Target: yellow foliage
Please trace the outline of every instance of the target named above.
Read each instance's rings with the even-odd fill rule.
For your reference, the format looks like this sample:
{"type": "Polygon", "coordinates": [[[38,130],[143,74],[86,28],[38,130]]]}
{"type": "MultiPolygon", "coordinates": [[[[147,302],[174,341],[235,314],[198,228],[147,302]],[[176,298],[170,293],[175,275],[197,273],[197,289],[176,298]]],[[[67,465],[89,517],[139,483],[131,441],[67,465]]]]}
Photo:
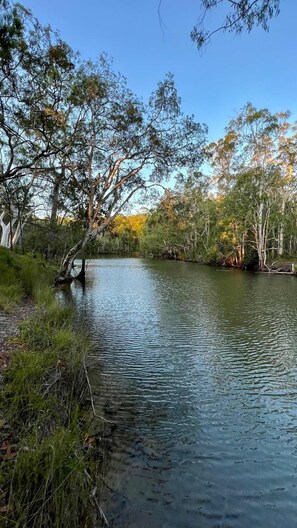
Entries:
{"type": "Polygon", "coordinates": [[[143,230],[145,223],[147,219],[146,215],[142,214],[132,215],[128,216],[120,215],[115,218],[113,222],[112,233],[118,235],[122,235],[125,233],[130,232],[133,238],[138,238],[141,234],[143,230]]]}
{"type": "Polygon", "coordinates": [[[216,199],[215,201],[220,204],[221,203],[223,202],[224,198],[225,197],[221,194],[218,194],[216,199]]]}
{"type": "Polygon", "coordinates": [[[223,231],[220,236],[221,241],[231,243],[232,245],[236,245],[238,242],[238,240],[232,231],[231,230],[229,231],[223,231]]]}
{"type": "Polygon", "coordinates": [[[53,108],[49,107],[44,107],[44,112],[45,116],[50,117],[51,117],[57,121],[60,125],[63,125],[65,122],[65,115],[61,113],[54,110],[53,108]]]}
{"type": "Polygon", "coordinates": [[[178,228],[181,230],[185,230],[186,228],[186,223],[183,219],[182,221],[178,222],[178,228]]]}

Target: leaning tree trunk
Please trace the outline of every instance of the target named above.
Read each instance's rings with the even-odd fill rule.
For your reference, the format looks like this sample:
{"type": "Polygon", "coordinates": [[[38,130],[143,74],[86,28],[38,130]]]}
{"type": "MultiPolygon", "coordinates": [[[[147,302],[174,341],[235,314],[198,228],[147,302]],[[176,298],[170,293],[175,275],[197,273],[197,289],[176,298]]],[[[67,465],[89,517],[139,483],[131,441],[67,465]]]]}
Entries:
{"type": "Polygon", "coordinates": [[[74,261],[79,253],[85,249],[91,240],[95,238],[106,226],[105,224],[96,229],[88,228],[85,234],[85,237],[69,250],[67,254],[64,258],[61,265],[59,273],[56,279],[56,284],[69,283],[75,278],[72,275],[72,270],[74,266],[74,261]]]}
{"type": "Polygon", "coordinates": [[[84,241],[86,239],[83,239],[70,249],[65,257],[62,262],[59,273],[56,279],[56,283],[60,284],[65,283],[70,283],[73,279],[72,272],[74,261],[80,251],[83,247],[84,241]]]}
{"type": "Polygon", "coordinates": [[[11,242],[12,248],[14,249],[18,243],[23,231],[24,227],[28,221],[29,215],[28,213],[24,219],[23,219],[20,217],[11,242]]]}
{"type": "Polygon", "coordinates": [[[64,258],[61,265],[59,273],[56,279],[56,284],[69,283],[74,279],[72,272],[74,261],[79,253],[84,251],[90,242],[103,232],[115,217],[118,213],[118,209],[114,214],[104,221],[101,225],[96,228],[93,228],[94,220],[93,218],[90,220],[88,228],[83,239],[70,249],[64,258]]]}
{"type": "Polygon", "coordinates": [[[21,233],[22,227],[21,220],[19,220],[15,231],[12,238],[11,242],[11,246],[13,250],[16,246],[19,240],[21,233]]]}

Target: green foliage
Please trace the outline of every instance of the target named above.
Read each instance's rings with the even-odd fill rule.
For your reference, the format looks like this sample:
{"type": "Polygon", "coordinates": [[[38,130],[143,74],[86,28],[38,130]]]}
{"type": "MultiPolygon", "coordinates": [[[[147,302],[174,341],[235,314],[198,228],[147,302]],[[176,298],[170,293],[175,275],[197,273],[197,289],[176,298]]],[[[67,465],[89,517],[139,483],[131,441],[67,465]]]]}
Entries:
{"type": "Polygon", "coordinates": [[[4,63],[9,61],[11,55],[18,46],[21,39],[23,35],[23,27],[22,12],[20,6],[14,6],[7,0],[0,0],[0,42],[1,56],[4,63]]]}
{"type": "Polygon", "coordinates": [[[145,253],[150,253],[169,258],[193,259],[207,263],[257,269],[265,269],[267,263],[275,260],[276,254],[279,258],[285,251],[287,255],[296,253],[296,178],[297,170],[295,153],[292,149],[296,141],[296,135],[285,138],[288,131],[295,132],[285,120],[288,116],[287,112],[272,116],[266,109],[258,111],[249,103],[232,123],[225,138],[210,146],[208,150],[217,180],[218,196],[212,196],[207,186],[195,183],[190,176],[174,194],[165,196],[157,207],[150,214],[141,238],[141,250],[145,253]]]}
{"type": "Polygon", "coordinates": [[[215,237],[216,215],[216,205],[214,201],[209,198],[207,185],[203,180],[199,181],[200,175],[197,182],[193,181],[191,177],[185,184],[184,187],[173,194],[169,194],[161,201],[159,205],[149,216],[143,232],[141,238],[140,248],[143,253],[150,253],[167,258],[172,258],[193,259],[200,262],[206,262],[208,252],[214,243],[215,237]]]}
{"type": "MultiPolygon", "coordinates": [[[[3,195],[0,200],[7,228],[2,245],[13,247],[21,237],[23,250],[37,252],[50,259],[61,255],[65,257],[60,269],[60,279],[70,280],[72,260],[110,225],[138,190],[144,192],[154,185],[172,177],[178,170],[197,168],[203,160],[207,126],[195,121],[193,115],[184,116],[172,73],[167,74],[146,102],[132,93],[124,77],[112,69],[111,61],[103,54],[94,62],[80,60],[68,45],[49,27],[43,27],[30,12],[17,5],[16,10],[21,22],[20,32],[15,31],[16,45],[6,62],[0,52],[1,107],[3,116],[0,123],[0,139],[2,155],[1,176],[3,195]],[[33,210],[37,201],[50,210],[47,220],[34,221],[33,210]],[[13,192],[20,182],[19,193],[13,192]],[[38,193],[38,200],[33,199],[38,193]]],[[[129,251],[138,245],[130,227],[118,236],[129,251]]],[[[14,32],[13,14],[3,25],[14,32]]]]}
{"type": "Polygon", "coordinates": [[[79,222],[71,221],[67,223],[58,223],[55,225],[51,225],[50,221],[45,219],[46,220],[36,220],[25,226],[23,234],[23,250],[34,255],[41,255],[43,259],[52,260],[60,260],[68,246],[74,245],[81,239],[83,232],[82,226],[79,222]]]}
{"type": "Polygon", "coordinates": [[[10,312],[12,307],[20,300],[23,294],[23,290],[20,284],[14,284],[6,285],[8,284],[4,284],[0,285],[0,308],[4,310],[6,312],[10,312]]]}

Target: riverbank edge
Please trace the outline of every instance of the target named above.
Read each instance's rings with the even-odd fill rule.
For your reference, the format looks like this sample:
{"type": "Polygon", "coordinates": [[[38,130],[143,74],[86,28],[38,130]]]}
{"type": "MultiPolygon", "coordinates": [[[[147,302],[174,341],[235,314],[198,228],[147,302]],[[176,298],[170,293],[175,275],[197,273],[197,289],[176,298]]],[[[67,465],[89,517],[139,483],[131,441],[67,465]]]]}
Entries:
{"type": "Polygon", "coordinates": [[[190,263],[203,265],[220,268],[234,269],[244,271],[250,271],[255,273],[278,274],[293,276],[297,276],[297,260],[288,261],[274,261],[264,269],[260,270],[255,266],[232,265],[225,262],[221,263],[217,261],[205,261],[201,259],[174,257],[167,257],[160,255],[156,255],[152,254],[146,255],[139,252],[134,252],[130,253],[101,253],[96,256],[91,255],[84,257],[88,260],[93,260],[97,258],[115,257],[126,258],[152,258],[158,260],[166,260],[190,263]]]}
{"type": "Polygon", "coordinates": [[[225,263],[221,264],[217,262],[202,262],[197,259],[188,259],[176,258],[177,261],[201,264],[214,267],[221,268],[235,269],[243,271],[250,271],[258,273],[279,274],[294,276],[297,276],[297,263],[293,262],[287,262],[277,261],[263,269],[257,269],[257,267],[238,266],[225,263]]]}
{"type": "Polygon", "coordinates": [[[0,296],[1,308],[5,307],[7,321],[11,318],[11,326],[19,326],[19,332],[12,331],[2,346],[3,353],[7,358],[1,371],[0,430],[1,449],[0,454],[2,470],[0,480],[0,525],[7,527],[60,527],[87,528],[108,523],[100,506],[100,494],[102,487],[100,476],[103,457],[101,440],[102,419],[97,416],[92,404],[92,397],[85,360],[90,346],[86,336],[73,328],[74,312],[72,308],[62,306],[56,299],[55,291],[52,287],[55,270],[40,260],[17,255],[7,250],[0,249],[0,296]],[[30,308],[22,320],[21,303],[30,304],[30,308]]]}

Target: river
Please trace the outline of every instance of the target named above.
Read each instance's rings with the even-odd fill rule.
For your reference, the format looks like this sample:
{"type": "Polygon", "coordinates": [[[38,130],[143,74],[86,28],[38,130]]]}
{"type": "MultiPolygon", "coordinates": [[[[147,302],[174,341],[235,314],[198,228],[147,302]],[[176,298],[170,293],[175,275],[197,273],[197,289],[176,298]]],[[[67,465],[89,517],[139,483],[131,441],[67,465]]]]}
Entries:
{"type": "Polygon", "coordinates": [[[94,348],[88,362],[95,399],[104,407],[115,422],[109,461],[105,479],[115,492],[107,492],[103,507],[112,528],[280,528],[295,528],[297,524],[297,337],[296,313],[297,278],[212,268],[188,263],[144,259],[104,258],[90,262],[86,289],[73,285],[73,295],[81,315],[89,329],[94,348]]]}

